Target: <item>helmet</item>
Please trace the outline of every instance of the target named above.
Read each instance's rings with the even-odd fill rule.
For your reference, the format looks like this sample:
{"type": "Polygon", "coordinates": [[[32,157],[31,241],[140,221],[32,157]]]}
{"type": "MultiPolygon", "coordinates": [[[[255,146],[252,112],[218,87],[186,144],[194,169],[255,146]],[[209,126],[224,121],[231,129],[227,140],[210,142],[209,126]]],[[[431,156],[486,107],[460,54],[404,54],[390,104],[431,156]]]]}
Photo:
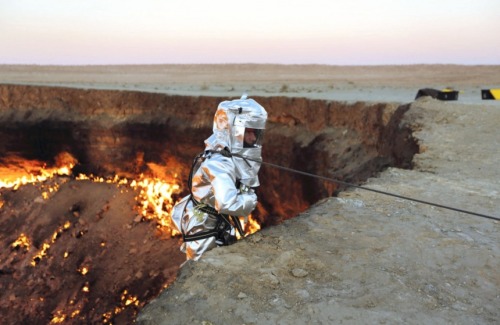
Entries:
{"type": "Polygon", "coordinates": [[[253,99],[249,99],[245,94],[239,99],[228,101],[224,101],[220,103],[214,116],[213,133],[205,142],[207,149],[216,150],[221,150],[227,147],[231,153],[240,155],[252,159],[246,161],[238,157],[233,157],[238,169],[241,174],[241,182],[250,187],[254,187],[259,185],[257,174],[260,167],[262,144],[267,117],[267,113],[265,109],[253,99]]]}

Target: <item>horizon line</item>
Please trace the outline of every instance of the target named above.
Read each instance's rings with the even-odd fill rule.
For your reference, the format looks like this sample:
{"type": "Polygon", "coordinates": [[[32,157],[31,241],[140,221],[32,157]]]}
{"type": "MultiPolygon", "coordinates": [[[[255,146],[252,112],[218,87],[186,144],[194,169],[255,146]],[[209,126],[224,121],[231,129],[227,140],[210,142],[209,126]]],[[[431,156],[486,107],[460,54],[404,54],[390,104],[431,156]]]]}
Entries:
{"type": "Polygon", "coordinates": [[[48,64],[26,63],[0,63],[0,66],[25,66],[48,67],[84,67],[117,66],[191,66],[195,65],[200,66],[218,66],[241,65],[255,65],[268,66],[272,65],[277,66],[320,66],[343,67],[376,67],[399,66],[499,66],[500,63],[488,63],[490,64],[482,63],[410,63],[378,64],[337,64],[315,63],[256,63],[249,62],[245,63],[115,63],[81,64],[48,64]]]}

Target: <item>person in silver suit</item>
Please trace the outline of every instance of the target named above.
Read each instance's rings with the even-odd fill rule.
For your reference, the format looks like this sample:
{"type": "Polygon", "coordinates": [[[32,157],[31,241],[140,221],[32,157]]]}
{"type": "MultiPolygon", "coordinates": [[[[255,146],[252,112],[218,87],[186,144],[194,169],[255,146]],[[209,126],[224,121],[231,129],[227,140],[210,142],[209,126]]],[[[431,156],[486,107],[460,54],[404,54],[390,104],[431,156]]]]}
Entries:
{"type": "Polygon", "coordinates": [[[190,194],[179,201],[174,207],[172,213],[173,224],[182,235],[184,241],[180,250],[186,253],[187,260],[198,260],[204,252],[218,246],[229,245],[235,242],[237,238],[237,231],[242,238],[244,233],[238,217],[247,218],[257,205],[257,198],[254,189],[260,185],[258,177],[258,173],[261,165],[262,141],[267,118],[267,111],[254,100],[243,95],[240,99],[220,102],[214,117],[213,128],[213,134],[205,140],[205,150],[194,159],[188,182],[190,194]]]}

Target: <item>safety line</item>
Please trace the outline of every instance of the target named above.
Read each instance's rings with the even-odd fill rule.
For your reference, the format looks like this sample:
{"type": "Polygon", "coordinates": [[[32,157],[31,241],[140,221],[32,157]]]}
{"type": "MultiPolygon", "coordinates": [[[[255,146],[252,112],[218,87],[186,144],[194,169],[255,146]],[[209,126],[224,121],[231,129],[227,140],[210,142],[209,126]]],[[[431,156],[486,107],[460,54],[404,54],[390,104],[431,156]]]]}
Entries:
{"type": "Polygon", "coordinates": [[[419,203],[437,207],[446,209],[467,214],[489,219],[500,221],[500,218],[488,215],[465,210],[431,202],[404,196],[397,194],[369,188],[338,180],[331,178],[310,173],[278,165],[271,163],[258,160],[236,154],[232,154],[234,156],[260,163],[279,169],[323,180],[331,182],[338,184],[356,188],[373,192],[390,196],[419,203]]]}

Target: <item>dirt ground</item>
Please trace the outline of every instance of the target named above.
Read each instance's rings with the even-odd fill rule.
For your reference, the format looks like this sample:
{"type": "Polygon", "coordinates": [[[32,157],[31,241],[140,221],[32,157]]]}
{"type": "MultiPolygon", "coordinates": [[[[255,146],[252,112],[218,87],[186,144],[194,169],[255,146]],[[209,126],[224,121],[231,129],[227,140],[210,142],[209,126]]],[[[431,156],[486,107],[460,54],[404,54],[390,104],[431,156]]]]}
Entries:
{"type": "Polygon", "coordinates": [[[58,85],[85,88],[119,89],[136,90],[193,96],[222,96],[239,97],[244,91],[251,96],[278,96],[303,97],[351,102],[361,101],[368,102],[391,102],[408,103],[413,101],[419,88],[453,88],[460,91],[459,97],[461,103],[481,103],[480,90],[484,88],[499,88],[500,65],[494,66],[432,65],[384,66],[336,66],[314,65],[265,65],[247,64],[241,65],[229,64],[225,65],[98,66],[0,66],[0,83],[58,85]]]}
{"type": "MultiPolygon", "coordinates": [[[[500,316],[500,238],[498,221],[436,207],[360,189],[353,189],[317,203],[299,216],[280,225],[267,228],[229,247],[218,248],[206,253],[200,261],[187,263],[181,268],[176,280],[147,305],[125,307],[125,301],[157,295],[148,291],[148,281],[163,281],[176,270],[161,269],[166,257],[160,254],[154,258],[158,272],[147,275],[116,270],[98,270],[88,285],[98,291],[100,281],[118,281],[118,276],[129,277],[130,288],[118,288],[114,305],[88,311],[96,323],[115,307],[126,310],[114,320],[118,324],[138,312],[137,324],[485,324],[496,324],[500,316]],[[123,290],[134,289],[134,297],[123,290]]],[[[230,66],[222,73],[197,67],[166,68],[158,73],[130,71],[114,66],[106,73],[86,73],[76,76],[69,67],[46,74],[43,67],[18,69],[1,67],[3,83],[34,83],[171,92],[181,94],[222,94],[230,96],[243,90],[282,95],[344,100],[412,102],[418,87],[454,87],[461,90],[462,101],[443,102],[427,98],[414,101],[403,122],[412,125],[422,152],[414,157],[414,170],[390,168],[366,183],[365,187],[397,194],[500,218],[499,149],[500,106],[498,102],[480,100],[478,90],[484,87],[498,87],[499,67],[426,66],[362,68],[352,67],[271,67],[257,69],[253,66],[243,68],[257,71],[234,80],[227,77],[237,75],[230,66]]],[[[60,224],[70,220],[69,230],[61,232],[58,238],[68,237],[68,251],[80,245],[90,245],[100,258],[119,258],[124,266],[145,263],[135,252],[133,245],[151,245],[150,252],[173,251],[176,247],[156,247],[161,241],[152,224],[137,221],[132,202],[134,194],[115,196],[117,188],[104,184],[96,197],[89,197],[87,202],[71,201],[70,191],[87,183],[64,182],[56,195],[65,202],[57,212],[33,204],[41,193],[29,185],[19,190],[25,193],[21,201],[10,200],[8,193],[2,192],[3,211],[8,211],[13,219],[30,202],[28,217],[41,223],[31,235],[49,239],[56,229],[43,229],[43,221],[55,214],[60,216],[60,224]],[[101,222],[117,222],[116,241],[131,243],[110,257],[102,247],[98,224],[92,231],[85,232],[85,218],[104,217],[101,222]],[[128,218],[125,223],[118,218],[106,218],[107,213],[128,218]]],[[[42,277],[27,277],[3,266],[0,280],[13,275],[37,288],[29,303],[20,306],[13,281],[0,282],[2,290],[9,289],[9,295],[2,295],[3,312],[15,313],[22,309],[36,319],[38,305],[51,298],[40,295],[48,285],[58,289],[66,284],[65,280],[53,278],[50,268],[45,270],[42,277]]],[[[70,263],[63,263],[65,247],[59,252],[50,252],[61,261],[52,265],[68,266],[67,275],[81,280],[64,306],[52,306],[67,315],[86,306],[98,305],[98,300],[87,305],[82,288],[88,280],[78,271],[89,260],[77,255],[70,263]],[[85,306],[71,306],[70,301],[81,301],[85,306]]],[[[13,252],[10,247],[1,254],[2,265],[31,261],[20,259],[24,246],[13,252]]],[[[172,252],[179,264],[184,259],[172,252]]],[[[6,230],[2,236],[17,237],[6,230]]]]}

